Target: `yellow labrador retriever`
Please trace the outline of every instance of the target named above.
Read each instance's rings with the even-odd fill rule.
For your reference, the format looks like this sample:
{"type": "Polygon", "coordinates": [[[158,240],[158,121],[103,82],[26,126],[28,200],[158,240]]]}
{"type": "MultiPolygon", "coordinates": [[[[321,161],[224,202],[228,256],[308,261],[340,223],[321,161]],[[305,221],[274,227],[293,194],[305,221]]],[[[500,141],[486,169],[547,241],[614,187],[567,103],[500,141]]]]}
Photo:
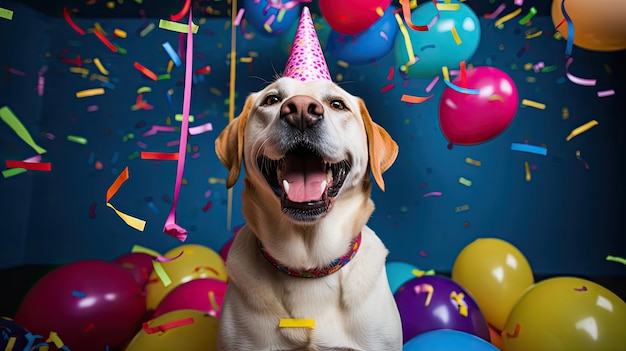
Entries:
{"type": "Polygon", "coordinates": [[[378,237],[366,224],[374,209],[371,193],[370,171],[377,185],[384,190],[382,173],[389,168],[397,156],[398,146],[384,129],[373,122],[362,100],[350,94],[329,80],[304,82],[283,76],[262,90],[249,96],[241,114],[230,123],[215,141],[216,154],[228,170],[227,186],[232,187],[239,177],[241,165],[245,167],[244,189],[242,195],[242,209],[246,224],[238,233],[228,255],[227,268],[230,279],[220,319],[218,351],[245,350],[348,350],[393,351],[402,349],[402,333],[399,314],[387,281],[385,262],[388,251],[378,237]]]}

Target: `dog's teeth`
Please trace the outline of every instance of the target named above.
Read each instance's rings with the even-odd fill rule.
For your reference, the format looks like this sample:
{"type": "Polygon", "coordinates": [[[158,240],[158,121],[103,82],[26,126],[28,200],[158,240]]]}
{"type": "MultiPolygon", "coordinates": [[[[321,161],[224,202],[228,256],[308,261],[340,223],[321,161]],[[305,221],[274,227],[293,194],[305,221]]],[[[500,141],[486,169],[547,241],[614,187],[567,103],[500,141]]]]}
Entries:
{"type": "Polygon", "coordinates": [[[320,188],[322,193],[326,190],[327,182],[328,181],[322,181],[320,184],[320,188]]]}
{"type": "Polygon", "coordinates": [[[289,192],[289,184],[287,180],[285,179],[283,179],[282,184],[283,184],[283,188],[286,194],[290,193],[289,192]]]}

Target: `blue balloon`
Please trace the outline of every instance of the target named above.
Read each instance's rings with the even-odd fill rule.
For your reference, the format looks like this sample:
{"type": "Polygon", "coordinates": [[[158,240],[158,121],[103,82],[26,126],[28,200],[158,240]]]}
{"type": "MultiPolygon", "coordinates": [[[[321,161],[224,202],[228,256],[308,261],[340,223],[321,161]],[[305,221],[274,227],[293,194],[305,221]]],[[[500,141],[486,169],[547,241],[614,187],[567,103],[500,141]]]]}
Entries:
{"type": "Polygon", "coordinates": [[[415,266],[405,262],[396,262],[392,261],[385,264],[387,277],[389,285],[391,290],[394,294],[402,285],[412,279],[417,277],[412,271],[420,269],[415,266]]]}
{"type": "Polygon", "coordinates": [[[396,36],[398,32],[398,25],[393,13],[397,9],[390,5],[380,19],[379,19],[365,31],[352,35],[345,35],[332,30],[329,36],[326,48],[329,53],[336,58],[351,64],[365,64],[381,58],[393,49],[396,36]]]}
{"type": "MultiPolygon", "coordinates": [[[[442,73],[442,66],[457,70],[461,61],[469,61],[476,51],[481,38],[481,32],[479,19],[470,7],[462,3],[452,2],[455,6],[459,6],[459,10],[438,10],[431,1],[420,5],[412,11],[411,20],[415,25],[427,25],[438,13],[439,17],[433,26],[427,31],[417,31],[407,26],[413,54],[419,58],[415,63],[407,66],[406,75],[413,78],[431,78],[442,73]],[[454,38],[453,29],[457,32],[458,38],[454,38]]],[[[395,45],[395,60],[398,65],[403,66],[409,62],[409,57],[404,35],[397,35],[395,45]]]]}
{"type": "Polygon", "coordinates": [[[404,344],[403,351],[454,351],[458,350],[469,351],[500,351],[497,347],[486,341],[472,334],[456,330],[443,329],[439,329],[419,334],[404,344]]]}
{"type": "MultiPolygon", "coordinates": [[[[267,0],[244,0],[244,7],[245,10],[244,15],[249,24],[260,33],[267,36],[273,36],[281,34],[289,30],[292,25],[300,15],[300,7],[299,5],[289,9],[285,9],[284,13],[280,17],[279,14],[282,8],[278,8],[275,1],[267,0]],[[273,17],[271,23],[267,22],[273,17]],[[266,29],[266,22],[268,27],[266,29]]],[[[282,2],[278,3],[283,6],[282,2]]]]}

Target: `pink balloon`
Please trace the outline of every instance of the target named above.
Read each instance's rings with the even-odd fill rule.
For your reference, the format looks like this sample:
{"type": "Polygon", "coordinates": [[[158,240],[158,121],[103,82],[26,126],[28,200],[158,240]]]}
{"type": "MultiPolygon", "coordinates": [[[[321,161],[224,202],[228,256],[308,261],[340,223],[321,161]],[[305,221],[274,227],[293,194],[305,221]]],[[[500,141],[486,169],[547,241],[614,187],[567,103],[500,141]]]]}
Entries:
{"type": "Polygon", "coordinates": [[[450,87],[446,87],[441,97],[439,107],[439,120],[442,132],[450,143],[449,148],[452,144],[463,145],[475,145],[489,140],[497,136],[509,126],[515,116],[518,106],[518,93],[515,83],[506,73],[496,68],[483,66],[467,70],[465,87],[460,74],[451,82],[456,86],[474,90],[479,90],[479,94],[471,94],[460,92],[450,87]]]}
{"type": "Polygon", "coordinates": [[[44,276],[28,291],[17,312],[14,320],[35,334],[42,335],[45,339],[52,331],[56,332],[63,342],[73,351],[105,350],[107,346],[112,349],[116,349],[133,336],[141,326],[141,321],[145,311],[146,302],[139,286],[130,274],[117,264],[102,260],[81,260],[61,266],[44,276]]]}
{"type": "Polygon", "coordinates": [[[226,282],[220,280],[208,278],[202,278],[189,281],[176,287],[164,297],[155,310],[152,317],[155,318],[168,312],[185,309],[191,309],[201,311],[218,318],[220,314],[223,301],[227,286],[226,282]]]}
{"type": "Polygon", "coordinates": [[[319,7],[322,14],[332,29],[339,33],[351,35],[363,32],[376,22],[382,16],[378,14],[378,9],[384,12],[390,4],[392,0],[319,0],[319,7]]]}
{"type": "Polygon", "coordinates": [[[113,262],[125,268],[133,277],[142,289],[145,287],[154,268],[152,263],[153,257],[145,253],[136,252],[134,253],[128,253],[116,258],[113,262]]]}
{"type": "Polygon", "coordinates": [[[232,233],[233,231],[233,237],[226,242],[221,248],[219,252],[220,255],[224,262],[226,262],[229,250],[233,243],[236,235],[239,231],[245,224],[245,223],[237,226],[233,228],[232,233]]]}

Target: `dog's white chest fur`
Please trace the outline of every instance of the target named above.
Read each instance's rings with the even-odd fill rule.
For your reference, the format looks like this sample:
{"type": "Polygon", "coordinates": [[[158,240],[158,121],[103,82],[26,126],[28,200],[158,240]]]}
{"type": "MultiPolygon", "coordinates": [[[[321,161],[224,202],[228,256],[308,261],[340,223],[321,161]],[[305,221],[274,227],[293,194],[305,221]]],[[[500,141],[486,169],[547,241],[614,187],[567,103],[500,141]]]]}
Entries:
{"type": "Polygon", "coordinates": [[[238,235],[230,251],[227,265],[231,279],[222,314],[220,330],[221,338],[220,350],[402,350],[401,328],[396,306],[390,291],[384,269],[384,261],[387,252],[378,237],[367,227],[363,227],[361,247],[353,260],[337,272],[322,278],[301,278],[288,276],[272,267],[257,250],[256,239],[249,229],[243,228],[238,235]],[[315,320],[315,328],[279,328],[280,319],[299,318],[315,320]],[[239,260],[238,255],[246,255],[247,260],[239,260]],[[369,272],[366,277],[361,272],[369,272]]]}

